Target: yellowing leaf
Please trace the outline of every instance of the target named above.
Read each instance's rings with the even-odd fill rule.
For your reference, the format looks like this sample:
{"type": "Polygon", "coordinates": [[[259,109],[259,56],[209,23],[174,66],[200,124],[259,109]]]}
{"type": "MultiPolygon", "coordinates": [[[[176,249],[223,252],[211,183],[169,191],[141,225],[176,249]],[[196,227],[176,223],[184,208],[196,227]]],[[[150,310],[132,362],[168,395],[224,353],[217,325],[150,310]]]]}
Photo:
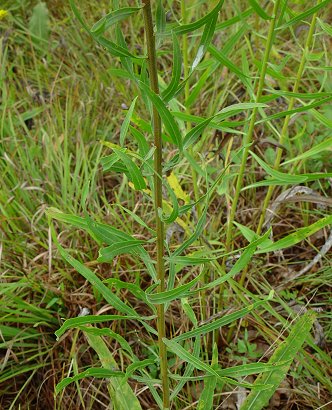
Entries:
{"type": "Polygon", "coordinates": [[[190,199],[188,194],[184,192],[175,174],[172,172],[167,178],[169,184],[171,188],[172,188],[178,199],[182,199],[185,203],[189,203],[190,199]]]}

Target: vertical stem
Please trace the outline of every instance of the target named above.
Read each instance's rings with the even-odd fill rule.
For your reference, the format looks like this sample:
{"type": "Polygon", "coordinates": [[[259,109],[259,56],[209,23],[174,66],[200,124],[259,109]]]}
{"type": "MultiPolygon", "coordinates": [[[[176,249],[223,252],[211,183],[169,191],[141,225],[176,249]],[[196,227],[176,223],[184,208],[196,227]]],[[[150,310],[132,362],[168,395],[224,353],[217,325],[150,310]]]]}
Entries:
{"type": "MultiPolygon", "coordinates": [[[[158,209],[162,207],[162,142],[161,119],[155,107],[153,107],[153,125],[155,152],[154,155],[154,200],[156,223],[157,243],[157,276],[159,281],[158,292],[163,292],[165,289],[165,275],[164,252],[164,225],[158,214],[158,209]]],[[[143,0],[144,8],[143,7],[145,31],[148,55],[148,60],[149,74],[151,89],[157,94],[159,94],[156,53],[154,32],[151,8],[150,0],[143,0]]],[[[166,347],[163,341],[165,334],[165,318],[164,305],[160,303],[157,307],[157,320],[158,340],[162,382],[163,396],[163,405],[164,409],[169,409],[170,405],[170,399],[168,373],[167,354],[166,347]]]]}
{"type": "MultiPolygon", "coordinates": [[[[294,84],[293,91],[295,93],[297,93],[300,85],[305,66],[306,60],[307,55],[311,46],[315,28],[315,21],[318,13],[315,13],[312,18],[308,34],[299,67],[297,73],[296,80],[294,84]]],[[[260,234],[262,230],[268,205],[274,190],[274,186],[269,186],[263,205],[256,233],[260,234]]],[[[290,115],[286,115],[279,140],[281,146],[285,143],[288,133],[288,128],[290,119],[290,115]]],[[[282,156],[283,150],[282,148],[278,148],[276,157],[274,165],[274,169],[278,170],[279,168],[282,156]]],[[[289,101],[288,110],[292,110],[294,108],[295,98],[291,97],[289,101]]]]}
{"type": "MultiPolygon", "coordinates": [[[[242,188],[244,172],[245,170],[250,147],[252,141],[258,109],[256,106],[253,110],[248,130],[244,138],[243,144],[244,148],[241,164],[237,179],[236,188],[229,219],[227,227],[226,240],[226,250],[230,252],[233,228],[233,223],[241,190],[242,188]]],[[[271,48],[273,43],[276,20],[276,15],[278,11],[280,3],[280,0],[276,0],[274,6],[273,13],[273,17],[270,24],[266,46],[259,80],[256,98],[256,102],[260,102],[265,80],[266,71],[271,48]]]]}

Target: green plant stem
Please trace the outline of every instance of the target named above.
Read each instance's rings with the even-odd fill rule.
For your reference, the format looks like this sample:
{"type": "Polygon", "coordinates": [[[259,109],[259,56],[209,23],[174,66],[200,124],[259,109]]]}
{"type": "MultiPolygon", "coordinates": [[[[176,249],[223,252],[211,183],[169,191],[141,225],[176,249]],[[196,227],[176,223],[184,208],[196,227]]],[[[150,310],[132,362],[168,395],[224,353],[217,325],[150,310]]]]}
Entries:
{"type": "MultiPolygon", "coordinates": [[[[294,94],[298,92],[304,70],[305,69],[306,57],[309,51],[311,46],[315,28],[315,24],[317,13],[315,13],[312,18],[305,46],[300,63],[297,73],[296,80],[294,84],[293,90],[294,94]]],[[[262,208],[258,225],[256,232],[260,235],[262,230],[268,206],[274,190],[274,186],[269,186],[262,208]]],[[[288,128],[291,115],[286,115],[279,140],[281,147],[285,142],[288,136],[288,128]]],[[[283,150],[280,146],[277,150],[276,158],[274,164],[274,169],[278,171],[283,153],[283,150]]],[[[292,110],[294,108],[295,98],[291,97],[289,101],[288,110],[292,110]]]]}
{"type": "MultiPolygon", "coordinates": [[[[244,172],[245,170],[250,147],[252,141],[258,109],[255,107],[252,112],[248,130],[244,138],[243,145],[244,148],[240,168],[237,179],[236,188],[228,222],[226,236],[226,252],[231,251],[230,246],[232,241],[233,223],[241,190],[242,188],[244,172]]],[[[273,11],[273,17],[270,24],[264,56],[256,96],[256,103],[260,102],[261,97],[264,85],[270,51],[273,44],[274,36],[274,32],[276,21],[276,15],[278,11],[280,3],[280,0],[276,0],[273,11]]]]}
{"type": "MultiPolygon", "coordinates": [[[[164,225],[158,214],[158,209],[162,209],[162,142],[161,119],[155,107],[153,107],[153,125],[155,152],[154,153],[154,201],[156,222],[157,244],[157,275],[159,282],[157,290],[162,293],[165,289],[165,275],[164,252],[164,225]]],[[[156,53],[154,32],[151,7],[150,0],[143,0],[144,7],[143,9],[146,40],[147,46],[149,74],[151,89],[157,94],[159,94],[158,78],[156,53]]],[[[164,305],[160,303],[157,307],[157,320],[158,338],[162,385],[163,393],[163,405],[164,409],[169,409],[170,405],[170,398],[168,372],[167,354],[166,347],[163,341],[165,334],[165,318],[164,305]]]]}

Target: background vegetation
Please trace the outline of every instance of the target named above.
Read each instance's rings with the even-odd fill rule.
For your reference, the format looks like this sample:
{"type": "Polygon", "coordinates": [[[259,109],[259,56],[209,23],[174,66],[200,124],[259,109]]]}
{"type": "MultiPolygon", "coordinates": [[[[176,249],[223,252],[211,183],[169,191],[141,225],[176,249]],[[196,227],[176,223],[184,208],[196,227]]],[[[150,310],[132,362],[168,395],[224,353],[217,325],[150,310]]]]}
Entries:
{"type": "MultiPolygon", "coordinates": [[[[106,379],[87,378],[71,383],[55,397],[55,387],[63,378],[84,371],[99,361],[86,336],[77,329],[71,329],[57,339],[55,333],[66,319],[76,317],[87,309],[92,315],[115,314],[116,310],[106,303],[99,292],[62,258],[54,242],[46,210],[56,208],[67,214],[84,216],[84,197],[91,217],[147,241],[154,226],[154,209],[147,195],[133,189],[124,173],[102,172],[100,159],[111,152],[103,142],[118,143],[122,125],[137,90],[134,84],[124,77],[120,62],[108,54],[82,30],[65,0],[54,0],[41,4],[28,0],[3,0],[0,8],[9,12],[0,14],[0,88],[1,177],[0,204],[1,213],[0,354],[0,409],[82,409],[109,408],[110,402],[106,379]]],[[[284,15],[274,38],[262,92],[265,108],[259,112],[242,181],[243,188],[263,181],[267,174],[278,182],[271,194],[272,217],[265,220],[264,228],[273,226],[273,240],[277,241],[331,215],[331,168],[332,88],[331,63],[332,5],[326,0],[318,10],[294,19],[316,5],[306,2],[282,2],[284,15]],[[325,173],[325,177],[289,180],[288,175],[325,173]],[[278,150],[282,148],[280,175],[271,173],[278,150]],[[311,27],[313,36],[308,48],[306,44],[311,27]],[[286,135],[282,141],[278,138],[283,127],[286,135]],[[298,77],[304,54],[303,73],[298,77]],[[298,78],[298,89],[292,94],[298,78]]],[[[222,327],[218,336],[218,363],[223,368],[267,360],[278,345],[291,331],[303,311],[315,310],[317,314],[311,333],[292,364],[287,376],[270,401],[269,408],[316,409],[331,406],[331,253],[331,221],[277,252],[257,253],[232,285],[225,284],[220,288],[173,301],[166,314],[167,338],[189,331],[197,319],[200,324],[251,305],[253,295],[264,298],[274,289],[273,299],[239,320],[222,327]]],[[[269,186],[259,184],[240,192],[235,218],[238,224],[230,231],[228,222],[235,193],[235,182],[240,166],[244,130],[253,110],[242,108],[224,119],[222,126],[212,122],[168,176],[168,182],[182,206],[202,197],[224,169],[223,175],[210,198],[203,232],[191,246],[189,256],[222,256],[231,249],[246,247],[258,225],[269,186]]],[[[212,44],[227,60],[222,61],[213,48],[209,50],[178,100],[169,103],[183,135],[199,122],[199,117],[208,118],[231,105],[253,101],[245,82],[256,83],[261,70],[270,20],[258,13],[255,2],[226,1],[219,14],[212,44]]],[[[53,222],[60,244],[104,280],[114,278],[148,288],[151,284],[145,268],[131,254],[116,256],[110,264],[97,262],[99,246],[85,231],[60,222],[53,222]]],[[[111,330],[125,338],[134,354],[141,360],[151,359],[146,371],[153,380],[159,377],[155,339],[134,321],[111,323],[111,330]]],[[[169,249],[174,249],[193,233],[204,207],[202,202],[167,228],[169,249]]],[[[141,13],[121,23],[129,49],[144,55],[144,34],[141,13]]],[[[217,382],[213,408],[234,409],[243,401],[244,389],[217,382]]],[[[203,387],[202,380],[192,380],[174,398],[173,407],[179,409],[197,408],[203,387]]],[[[172,75],[174,42],[168,36],[158,48],[160,84],[169,83],[172,75]]],[[[110,1],[79,3],[80,11],[91,26],[110,10],[110,1]]],[[[119,369],[125,370],[130,363],[121,338],[104,337],[119,369]]],[[[154,397],[144,383],[133,379],[129,382],[143,409],[157,408],[154,397]]],[[[207,14],[216,3],[197,1],[187,3],[186,21],[196,20],[207,14]]],[[[186,47],[187,69],[195,58],[201,37],[195,33],[181,39],[181,50],[186,47]]],[[[128,289],[118,289],[116,294],[143,317],[151,313],[128,289]]],[[[148,130],[150,118],[142,102],[138,99],[131,122],[132,126],[148,130]]],[[[165,1],[167,24],[182,22],[181,2],[165,1]]],[[[201,272],[200,266],[179,266],[179,284],[187,283],[201,272]]],[[[175,374],[183,376],[185,362],[169,354],[169,366],[175,374]]],[[[211,362],[213,346],[209,337],[202,340],[202,358],[211,362]]],[[[212,263],[203,266],[204,280],[207,284],[215,278],[217,267],[212,263]]],[[[222,260],[226,272],[230,270],[239,256],[238,252],[222,260]]],[[[166,144],[164,162],[172,160],[174,145],[166,144]]],[[[153,240],[148,249],[153,257],[155,251],[153,240]]],[[[270,16],[273,2],[264,8],[270,16]]],[[[129,139],[128,144],[135,151],[136,145],[129,139]]],[[[255,377],[249,376],[245,381],[252,383],[255,377]]]]}

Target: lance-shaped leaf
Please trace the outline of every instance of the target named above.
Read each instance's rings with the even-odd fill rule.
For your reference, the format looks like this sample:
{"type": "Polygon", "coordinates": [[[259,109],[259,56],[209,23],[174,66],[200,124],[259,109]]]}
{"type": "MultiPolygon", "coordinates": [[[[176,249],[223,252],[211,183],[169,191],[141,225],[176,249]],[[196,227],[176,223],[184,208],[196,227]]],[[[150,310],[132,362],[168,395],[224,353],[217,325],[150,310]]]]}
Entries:
{"type": "Polygon", "coordinates": [[[206,15],[204,16],[200,19],[194,22],[179,26],[172,31],[178,35],[180,35],[185,34],[194,31],[208,23],[213,16],[220,11],[221,8],[224,2],[224,0],[220,0],[214,9],[206,15]]]}
{"type": "Polygon", "coordinates": [[[55,235],[53,235],[53,240],[55,240],[56,245],[62,257],[86,279],[90,284],[96,288],[107,302],[116,309],[120,312],[124,313],[129,315],[138,316],[135,310],[125,304],[119,297],[112,293],[109,289],[96,275],[96,274],[80,262],[72,257],[69,253],[65,251],[59,243],[58,243],[55,235]]]}
{"type": "Polygon", "coordinates": [[[118,315],[91,315],[72,318],[66,320],[62,325],[55,333],[58,340],[67,330],[90,324],[99,323],[104,323],[108,321],[118,320],[137,319],[137,314],[128,316],[118,315]]]}
{"type": "Polygon", "coordinates": [[[210,123],[213,119],[214,118],[213,116],[206,119],[202,122],[197,125],[187,133],[185,137],[183,142],[184,144],[184,148],[186,149],[195,143],[197,140],[201,135],[205,129],[210,123]]]}
{"type": "Polygon", "coordinates": [[[123,150],[112,147],[113,150],[118,157],[124,164],[129,172],[130,179],[133,183],[136,190],[141,190],[146,188],[146,184],[144,179],[140,170],[137,166],[132,160],[123,150]]]}
{"type": "Polygon", "coordinates": [[[203,271],[201,274],[188,283],[177,287],[171,290],[166,291],[153,294],[149,293],[146,294],[147,298],[151,303],[156,304],[164,304],[171,301],[182,297],[186,295],[187,291],[193,287],[201,278],[203,274],[203,271]]]}
{"type": "Polygon", "coordinates": [[[155,93],[151,90],[149,86],[140,81],[138,83],[141,89],[148,97],[158,112],[167,131],[173,143],[177,146],[182,150],[182,139],[180,130],[170,111],[168,109],[165,104],[160,97],[160,96],[155,93]]]}
{"type": "Polygon", "coordinates": [[[131,119],[135,106],[136,102],[138,97],[135,97],[130,106],[126,115],[125,119],[122,124],[121,127],[120,132],[120,136],[119,141],[120,139],[120,145],[123,146],[127,134],[131,119]]]}
{"type": "Polygon", "coordinates": [[[223,5],[223,1],[220,1],[215,9],[209,14],[210,18],[206,23],[200,42],[197,53],[191,68],[191,72],[195,69],[202,59],[211,42],[214,35],[220,9],[223,5]]]}
{"type": "Polygon", "coordinates": [[[95,23],[91,29],[91,33],[97,36],[98,36],[104,33],[108,28],[117,23],[125,19],[138,12],[143,7],[124,7],[126,8],[121,8],[111,12],[106,15],[97,22],[95,23]]]}
{"type": "Polygon", "coordinates": [[[332,96],[328,96],[328,97],[323,98],[310,104],[304,105],[300,107],[289,110],[284,111],[264,117],[264,118],[257,121],[256,124],[262,123],[275,119],[284,118],[282,117],[288,116],[295,113],[304,112],[308,111],[316,107],[322,106],[324,104],[332,100],[332,96]]]}
{"type": "Polygon", "coordinates": [[[271,299],[273,294],[270,294],[268,298],[264,300],[258,301],[240,310],[226,315],[209,323],[207,323],[192,330],[188,332],[182,334],[172,339],[174,341],[178,341],[185,340],[189,338],[208,333],[228,324],[243,317],[249,313],[254,309],[264,304],[271,299]]]}
{"type": "Polygon", "coordinates": [[[332,151],[332,137],[331,137],[320,143],[315,145],[310,149],[299,155],[291,159],[286,161],[281,164],[283,166],[286,164],[296,161],[298,161],[313,157],[314,156],[323,151],[332,151]]]}
{"type": "Polygon", "coordinates": [[[244,404],[242,405],[241,410],[260,410],[265,407],[276,390],[282,381],[286,376],[292,362],[305,341],[308,337],[316,315],[312,312],[308,312],[300,318],[293,327],[287,338],[276,350],[270,359],[267,365],[273,365],[284,360],[286,364],[282,366],[278,366],[269,372],[261,374],[256,380],[254,384],[266,385],[268,384],[272,386],[269,389],[260,391],[252,391],[247,398],[244,404]]]}
{"type": "Polygon", "coordinates": [[[255,384],[255,387],[251,384],[243,382],[239,382],[231,378],[222,376],[212,366],[207,364],[186,350],[181,345],[174,341],[174,339],[170,340],[163,338],[163,341],[167,347],[181,359],[193,365],[196,369],[204,371],[209,375],[213,376],[222,381],[228,383],[232,385],[241,386],[248,388],[254,388],[258,390],[265,389],[269,388],[271,386],[267,386],[255,384]]]}
{"type": "Polygon", "coordinates": [[[301,228],[294,232],[281,239],[270,245],[261,248],[257,253],[262,253],[273,252],[281,250],[289,247],[294,245],[298,243],[322,229],[328,225],[332,224],[332,214],[323,218],[308,226],[301,228]]]}
{"type": "MultiPolygon", "coordinates": [[[[280,30],[288,27],[299,22],[300,22],[318,11],[322,8],[326,7],[327,6],[331,3],[331,0],[325,0],[310,8],[309,9],[293,18],[278,28],[280,30]]],[[[306,3],[309,4],[311,3],[306,3]]]]}
{"type": "MultiPolygon", "coordinates": [[[[114,377],[109,378],[109,390],[113,406],[119,410],[142,410],[139,401],[130,386],[125,380],[124,378],[114,377]]],[[[88,332],[85,332],[89,345],[95,350],[103,367],[103,368],[111,370],[117,369],[117,364],[108,348],[106,344],[100,336],[95,335],[88,332]]]]}
{"type": "Polygon", "coordinates": [[[233,63],[229,60],[221,50],[217,50],[216,46],[210,45],[208,48],[208,50],[214,58],[226,67],[232,72],[236,74],[243,82],[245,82],[247,76],[233,63]]]}
{"type": "Polygon", "coordinates": [[[265,20],[268,20],[272,19],[265,11],[256,1],[257,0],[249,0],[249,2],[252,7],[259,16],[265,20]]]}
{"type": "Polygon", "coordinates": [[[174,97],[178,87],[181,78],[182,66],[182,58],[180,46],[177,36],[173,33],[172,41],[173,45],[173,61],[172,59],[173,64],[171,81],[165,90],[161,93],[162,99],[166,102],[170,101],[174,97]]]}
{"type": "MultiPolygon", "coordinates": [[[[217,383],[217,379],[215,376],[211,376],[207,378],[206,378],[204,382],[204,388],[198,403],[197,409],[200,410],[212,410],[213,408],[213,400],[214,396],[213,396],[217,383]]],[[[211,364],[212,369],[217,370],[218,368],[218,348],[216,342],[213,347],[212,359],[211,364]]]]}
{"type": "Polygon", "coordinates": [[[75,16],[78,20],[86,32],[98,43],[108,50],[113,56],[120,57],[128,57],[136,59],[145,58],[144,56],[136,56],[132,54],[125,48],[105,38],[100,35],[93,34],[83,19],[76,6],[74,0],[69,0],[72,10],[75,16]]]}
{"type": "MultiPolygon", "coordinates": [[[[291,184],[289,182],[284,180],[273,178],[268,178],[266,179],[253,184],[251,184],[243,188],[242,190],[264,186],[278,185],[280,186],[287,185],[291,184]]],[[[298,176],[303,178],[303,182],[310,182],[315,181],[320,179],[331,178],[332,178],[332,173],[327,172],[325,173],[303,174],[298,175],[298,176]]],[[[293,175],[292,177],[298,177],[293,175]]]]}
{"type": "Polygon", "coordinates": [[[272,168],[254,153],[251,150],[250,153],[268,174],[279,180],[284,181],[290,184],[297,184],[305,182],[307,179],[305,176],[301,175],[290,175],[286,173],[283,173],[272,168]]]}
{"type": "Polygon", "coordinates": [[[143,245],[146,241],[138,240],[125,240],[127,241],[123,241],[115,243],[110,246],[106,247],[99,250],[99,254],[98,261],[101,262],[105,262],[110,263],[114,258],[116,256],[127,253],[132,253],[133,250],[139,246],[143,245]]]}
{"type": "Polygon", "coordinates": [[[65,378],[55,386],[55,393],[56,395],[60,392],[67,386],[73,382],[80,380],[84,378],[89,377],[102,378],[119,377],[123,378],[125,376],[123,372],[112,370],[101,368],[90,368],[74,376],[65,378]]]}
{"type": "MultiPolygon", "coordinates": [[[[130,241],[135,239],[128,234],[121,231],[109,225],[98,223],[94,221],[86,215],[86,217],[88,228],[93,234],[97,239],[111,246],[112,245],[118,242],[125,241],[130,241]]],[[[150,274],[155,282],[157,278],[156,272],[150,257],[146,250],[142,246],[138,246],[132,251],[141,258],[148,270],[150,274]]]]}

